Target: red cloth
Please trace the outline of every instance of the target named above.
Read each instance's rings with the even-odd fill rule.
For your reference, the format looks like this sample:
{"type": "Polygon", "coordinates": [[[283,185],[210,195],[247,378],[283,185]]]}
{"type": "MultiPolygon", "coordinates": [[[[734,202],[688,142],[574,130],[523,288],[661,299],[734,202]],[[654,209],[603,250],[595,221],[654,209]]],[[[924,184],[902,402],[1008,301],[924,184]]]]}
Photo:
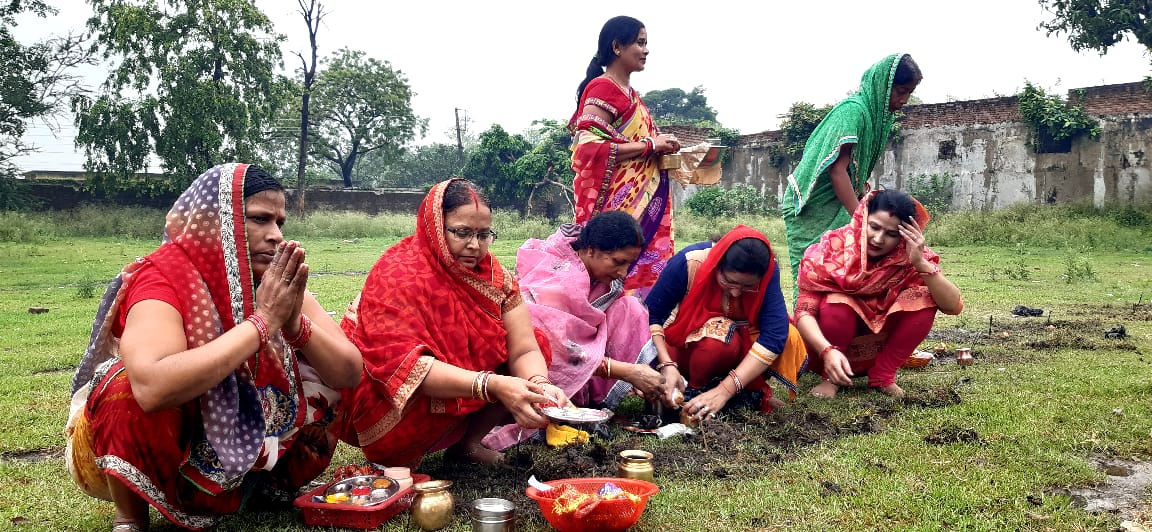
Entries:
{"type": "Polygon", "coordinates": [[[515,280],[490,253],[481,259],[477,270],[466,269],[451,254],[444,237],[443,194],[451,180],[434,185],[417,211],[416,233],[384,252],[367,277],[363,291],[351,305],[340,326],[364,356],[365,372],[358,387],[344,391],[344,399],[349,407],[341,437],[350,444],[361,447],[368,460],[385,465],[414,465],[443,438],[464,422],[467,416],[487,405],[484,401],[470,398],[436,399],[416,392],[435,359],[470,371],[498,370],[508,359],[503,313],[523,303],[515,280]]]}
{"type": "Polygon", "coordinates": [[[627,212],[639,221],[645,238],[645,250],[630,269],[625,282],[625,290],[646,290],[652,286],[674,252],[670,182],[667,172],[658,169],[658,157],[654,154],[622,160],[617,158],[617,147],[621,144],[641,141],[645,138],[657,136],[658,130],[641,98],[633,91],[629,94],[606,77],[598,77],[589,82],[580,98],[580,105],[567,125],[573,134],[572,168],[574,172],[575,222],[582,225],[599,212],[614,210],[627,212]],[[590,106],[600,109],[609,116],[609,121],[584,110],[590,106]]]}
{"type": "Polygon", "coordinates": [[[292,493],[326,469],[337,441],[324,433],[335,415],[331,406],[340,397],[321,383],[313,370],[298,359],[277,330],[267,344],[201,397],[178,407],[151,413],[141,411],[117,353],[119,336],[113,332],[130,305],[144,299],[167,299],[162,293],[172,289],[178,299],[170,304],[180,312],[187,346],[192,349],[212,342],[253,312],[255,292],[246,236],[243,185],[248,165],[231,163],[215,167],[196,178],[167,214],[163,244],[145,258],[132,263],[111,283],[95,319],[91,341],[73,379],[73,406],[80,405],[69,419],[70,474],[90,495],[101,496],[87,488],[100,485],[103,475],[116,476],[169,519],[182,526],[195,529],[211,527],[225,514],[237,511],[247,484],[292,493]]]}
{"type": "MultiPolygon", "coordinates": [[[[888,316],[895,312],[914,311],[937,306],[922,278],[910,263],[905,243],[901,241],[890,253],[873,263],[867,255],[867,202],[879,191],[873,191],[861,199],[849,225],[825,233],[819,243],[808,248],[800,264],[797,282],[799,292],[795,306],[794,316],[817,315],[821,302],[840,303],[851,306],[873,333],[881,331],[888,316]]],[[[916,201],[916,221],[923,231],[930,219],[926,210],[916,201]]],[[[929,263],[939,265],[939,256],[926,247],[922,254],[929,263]]]]}
{"type": "MultiPolygon", "coordinates": [[[[870,386],[881,387],[893,384],[898,370],[927,336],[931,329],[935,316],[935,308],[927,308],[915,311],[894,313],[886,321],[882,331],[883,337],[874,342],[853,342],[858,338],[868,334],[868,328],[850,306],[828,302],[821,304],[817,321],[826,339],[833,345],[843,346],[854,376],[867,374],[870,386]],[[845,324],[856,324],[855,328],[845,324]]],[[[823,362],[817,349],[809,349],[809,353],[814,353],[814,369],[823,376],[823,362]]]]}
{"type": "Polygon", "coordinates": [[[146,300],[158,300],[166,303],[180,311],[182,315],[186,313],[183,303],[173,286],[151,262],[145,262],[135,274],[132,289],[119,309],[112,331],[114,335],[118,337],[122,335],[128,313],[136,303],[146,300]]]}
{"type": "MultiPolygon", "coordinates": [[[[771,257],[759,287],[759,291],[754,293],[742,292],[737,303],[740,307],[739,312],[730,313],[745,318],[759,316],[764,292],[771,281],[775,265],[775,257],[767,238],[759,231],[743,225],[738,225],[730,231],[710,249],[706,258],[694,275],[694,279],[679,307],[674,321],[665,328],[665,338],[669,344],[681,346],[685,344],[688,335],[700,329],[707,320],[716,317],[726,317],[723,307],[723,291],[715,279],[719,263],[732,244],[741,239],[752,238],[762,241],[769,248],[771,257]]],[[[741,353],[745,353],[751,347],[751,343],[757,335],[749,333],[746,344],[741,346],[741,353]]]]}
{"type": "MultiPolygon", "coordinates": [[[[586,86],[581,98],[581,104],[569,121],[569,128],[574,132],[581,130],[594,130],[607,137],[607,142],[597,142],[584,146],[574,145],[573,168],[576,175],[573,188],[577,192],[575,210],[577,223],[582,225],[603,209],[609,197],[622,183],[612,184],[612,174],[617,161],[611,158],[613,143],[618,144],[638,141],[644,137],[634,139],[622,134],[618,129],[623,122],[631,118],[643,104],[639,97],[629,97],[613,82],[605,78],[595,78],[586,86]],[[589,104],[605,111],[613,118],[613,122],[606,122],[593,114],[584,114],[584,108],[589,104]]],[[[652,125],[646,128],[646,136],[655,134],[656,128],[652,125]]],[[[639,187],[633,187],[633,196],[639,187]]]]}

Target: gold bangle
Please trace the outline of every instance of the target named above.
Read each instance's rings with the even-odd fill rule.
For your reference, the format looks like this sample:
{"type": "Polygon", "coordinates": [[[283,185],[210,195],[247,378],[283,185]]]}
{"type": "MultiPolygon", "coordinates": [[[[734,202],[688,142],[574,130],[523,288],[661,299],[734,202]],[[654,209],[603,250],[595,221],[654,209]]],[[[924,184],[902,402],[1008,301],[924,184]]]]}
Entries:
{"type": "Polygon", "coordinates": [[[658,364],[655,369],[658,371],[660,371],[666,367],[674,367],[678,369],[678,363],[674,361],[663,362],[658,364]]]}

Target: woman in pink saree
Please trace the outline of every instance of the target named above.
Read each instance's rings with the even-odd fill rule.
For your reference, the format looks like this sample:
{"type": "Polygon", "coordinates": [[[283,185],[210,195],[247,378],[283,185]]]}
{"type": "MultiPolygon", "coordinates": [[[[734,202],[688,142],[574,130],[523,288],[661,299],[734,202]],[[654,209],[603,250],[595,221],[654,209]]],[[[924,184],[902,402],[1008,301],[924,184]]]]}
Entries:
{"type": "MultiPolygon", "coordinates": [[[[640,226],[634,218],[622,211],[610,211],[594,216],[584,227],[566,224],[546,240],[530,239],[517,251],[517,270],[521,291],[535,327],[547,337],[552,353],[547,377],[578,406],[615,408],[626,395],[635,390],[649,398],[662,398],[663,377],[649,365],[656,355],[655,348],[644,349],[649,340],[648,313],[639,299],[624,294],[624,279],[630,266],[640,254],[643,241],[640,226]]],[[[490,447],[502,450],[533,435],[536,431],[522,431],[517,425],[507,425],[489,434],[483,442],[490,447]]]]}

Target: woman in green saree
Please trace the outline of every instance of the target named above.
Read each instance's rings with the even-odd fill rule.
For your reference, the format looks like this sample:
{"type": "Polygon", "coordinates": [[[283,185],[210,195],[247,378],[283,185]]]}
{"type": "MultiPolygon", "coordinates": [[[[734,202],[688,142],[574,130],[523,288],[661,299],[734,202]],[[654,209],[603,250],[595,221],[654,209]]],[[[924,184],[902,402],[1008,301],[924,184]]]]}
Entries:
{"type": "Polygon", "coordinates": [[[835,106],[818,125],[808,139],[800,162],[789,177],[781,207],[785,223],[790,265],[794,280],[805,251],[827,231],[848,224],[859,200],[869,189],[867,182],[872,170],[884,151],[896,112],[905,105],[923,77],[918,66],[908,54],[893,54],[872,65],[864,74],[858,91],[835,106]]]}

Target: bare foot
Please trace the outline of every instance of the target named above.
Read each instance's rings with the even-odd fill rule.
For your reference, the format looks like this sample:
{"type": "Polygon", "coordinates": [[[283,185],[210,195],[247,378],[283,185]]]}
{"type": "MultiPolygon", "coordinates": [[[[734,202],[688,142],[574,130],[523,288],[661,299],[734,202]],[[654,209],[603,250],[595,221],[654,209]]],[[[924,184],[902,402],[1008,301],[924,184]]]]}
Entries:
{"type": "Polygon", "coordinates": [[[479,443],[475,443],[470,445],[462,442],[451,447],[446,451],[446,455],[451,459],[464,460],[480,464],[495,464],[503,461],[504,457],[503,453],[487,447],[479,443]]]}
{"type": "Polygon", "coordinates": [[[823,381],[810,391],[811,396],[823,398],[834,398],[838,392],[839,386],[829,381],[823,381]]]}
{"type": "Polygon", "coordinates": [[[881,387],[877,387],[876,389],[892,397],[897,398],[902,398],[905,394],[902,388],[897,385],[894,383],[887,386],[881,387]]]}
{"type": "Polygon", "coordinates": [[[779,399],[771,396],[768,400],[769,405],[773,411],[784,408],[787,406],[785,402],[779,399]]]}

